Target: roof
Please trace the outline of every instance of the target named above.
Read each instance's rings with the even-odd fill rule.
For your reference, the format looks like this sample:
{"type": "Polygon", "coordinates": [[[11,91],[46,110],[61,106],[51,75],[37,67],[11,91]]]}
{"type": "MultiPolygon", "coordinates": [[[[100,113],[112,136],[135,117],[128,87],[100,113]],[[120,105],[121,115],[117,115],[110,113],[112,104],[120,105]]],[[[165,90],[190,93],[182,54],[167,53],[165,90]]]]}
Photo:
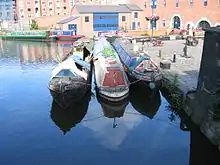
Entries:
{"type": "Polygon", "coordinates": [[[72,21],[77,19],[79,16],[71,16],[69,17],[64,19],[56,23],[59,24],[64,24],[72,21]]]}
{"type": "Polygon", "coordinates": [[[107,13],[105,12],[110,13],[131,13],[131,11],[126,6],[122,5],[75,5],[75,7],[79,13],[107,13]]]}
{"type": "Polygon", "coordinates": [[[119,4],[119,5],[127,7],[130,11],[143,11],[138,5],[134,4],[119,4]]]}

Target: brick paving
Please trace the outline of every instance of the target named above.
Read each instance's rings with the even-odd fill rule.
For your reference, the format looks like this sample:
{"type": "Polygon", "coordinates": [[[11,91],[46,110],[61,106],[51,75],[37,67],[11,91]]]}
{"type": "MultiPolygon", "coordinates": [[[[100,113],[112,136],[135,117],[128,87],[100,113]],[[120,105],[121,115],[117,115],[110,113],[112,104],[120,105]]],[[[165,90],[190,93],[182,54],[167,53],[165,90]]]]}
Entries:
{"type": "MultiPolygon", "coordinates": [[[[179,88],[185,93],[189,91],[190,90],[195,90],[197,86],[197,81],[199,73],[200,65],[202,54],[203,44],[203,40],[199,40],[199,44],[196,47],[188,46],[187,47],[188,56],[190,56],[190,58],[186,58],[182,57],[185,40],[176,40],[172,41],[164,41],[164,46],[160,47],[147,46],[147,44],[145,44],[143,50],[148,53],[148,54],[157,65],[159,66],[161,61],[163,60],[167,60],[172,61],[173,55],[175,51],[176,53],[176,63],[171,63],[171,68],[168,70],[162,70],[163,73],[165,77],[167,77],[171,80],[173,76],[173,75],[177,74],[178,76],[178,80],[179,88]],[[161,50],[161,57],[159,57],[159,50],[161,50]]],[[[135,45],[139,47],[143,47],[141,43],[136,43],[135,45]]]]}

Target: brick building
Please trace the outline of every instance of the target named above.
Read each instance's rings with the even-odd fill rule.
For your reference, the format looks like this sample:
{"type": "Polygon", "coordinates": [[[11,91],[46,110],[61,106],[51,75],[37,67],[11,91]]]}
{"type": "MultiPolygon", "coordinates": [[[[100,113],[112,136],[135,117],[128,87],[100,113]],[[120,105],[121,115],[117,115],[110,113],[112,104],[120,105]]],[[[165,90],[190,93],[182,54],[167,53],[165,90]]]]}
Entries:
{"type": "Polygon", "coordinates": [[[78,34],[88,35],[93,35],[94,33],[111,31],[126,29],[127,30],[140,30],[144,28],[142,23],[141,22],[144,18],[142,14],[142,9],[140,9],[137,5],[133,4],[122,4],[118,5],[75,5],[71,12],[71,16],[60,21],[56,23],[59,24],[60,29],[65,30],[76,30],[78,34]],[[71,28],[74,27],[74,29],[71,28]]]}
{"type": "MultiPolygon", "coordinates": [[[[213,26],[220,25],[220,0],[157,0],[157,8],[153,10],[153,14],[154,14],[160,17],[159,22],[158,20],[155,29],[165,29],[172,28],[187,29],[191,28],[196,29],[200,27],[213,26]]],[[[146,16],[151,16],[152,14],[151,3],[152,0],[133,0],[133,2],[143,9],[146,16]]],[[[146,28],[150,30],[151,26],[150,22],[146,22],[146,28]]]]}

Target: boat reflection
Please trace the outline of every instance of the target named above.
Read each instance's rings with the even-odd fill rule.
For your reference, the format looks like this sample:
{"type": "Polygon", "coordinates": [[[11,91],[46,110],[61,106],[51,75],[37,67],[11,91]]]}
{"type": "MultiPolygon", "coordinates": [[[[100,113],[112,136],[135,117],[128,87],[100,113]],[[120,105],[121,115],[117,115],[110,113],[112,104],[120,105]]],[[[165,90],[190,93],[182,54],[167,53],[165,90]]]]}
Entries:
{"type": "Polygon", "coordinates": [[[99,102],[101,106],[105,117],[110,118],[114,118],[113,127],[114,129],[117,126],[115,118],[119,118],[124,116],[125,110],[129,102],[129,100],[127,99],[124,100],[119,102],[112,102],[107,100],[102,97],[98,97],[100,96],[96,94],[98,102],[99,102]]]}
{"type": "Polygon", "coordinates": [[[160,92],[158,91],[153,91],[148,88],[147,87],[147,86],[141,83],[137,83],[139,84],[132,84],[130,87],[129,95],[131,106],[132,104],[133,108],[143,115],[146,116],[151,119],[155,116],[161,104],[160,92]]]}
{"type": "Polygon", "coordinates": [[[124,102],[111,102],[101,97],[100,98],[97,94],[97,99],[101,106],[105,117],[110,118],[118,118],[123,117],[127,104],[128,106],[129,101],[128,99],[123,101],[124,102]]]}
{"type": "Polygon", "coordinates": [[[86,114],[88,109],[91,96],[91,92],[87,92],[89,93],[79,102],[75,104],[73,104],[69,107],[65,109],[61,107],[53,100],[51,110],[51,115],[50,115],[52,120],[63,132],[65,134],[69,131],[79,123],[80,123],[86,114]]]}

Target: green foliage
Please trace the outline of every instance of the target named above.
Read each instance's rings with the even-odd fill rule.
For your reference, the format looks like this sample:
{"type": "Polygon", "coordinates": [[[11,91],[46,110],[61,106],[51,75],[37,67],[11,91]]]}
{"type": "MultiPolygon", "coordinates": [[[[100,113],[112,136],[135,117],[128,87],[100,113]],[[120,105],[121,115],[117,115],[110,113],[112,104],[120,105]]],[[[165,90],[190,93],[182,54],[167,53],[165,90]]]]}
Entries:
{"type": "Polygon", "coordinates": [[[37,22],[34,20],[33,19],[31,25],[30,29],[33,30],[38,30],[39,29],[38,26],[37,22]]]}
{"type": "Polygon", "coordinates": [[[171,109],[178,112],[178,111],[182,110],[184,106],[183,103],[183,99],[181,94],[178,88],[179,87],[178,80],[178,76],[176,73],[173,77],[173,81],[169,84],[170,95],[169,96],[171,100],[170,99],[171,104],[170,109],[171,109]]]}

